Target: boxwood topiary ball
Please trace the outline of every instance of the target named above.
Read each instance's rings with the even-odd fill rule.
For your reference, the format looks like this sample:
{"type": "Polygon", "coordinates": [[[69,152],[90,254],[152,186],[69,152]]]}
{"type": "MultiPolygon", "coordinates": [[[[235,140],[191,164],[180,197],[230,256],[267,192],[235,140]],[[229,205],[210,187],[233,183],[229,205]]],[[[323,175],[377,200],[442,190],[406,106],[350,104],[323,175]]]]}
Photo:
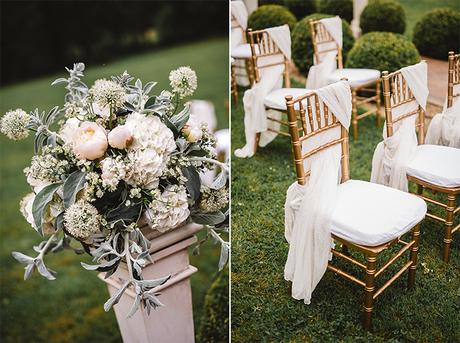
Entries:
{"type": "MultiPolygon", "coordinates": [[[[292,58],[299,71],[305,76],[307,76],[308,70],[313,64],[313,45],[311,40],[310,27],[309,21],[312,19],[316,20],[319,19],[331,17],[331,15],[325,14],[315,13],[304,18],[296,24],[292,33],[292,58]]],[[[354,39],[349,24],[344,20],[342,20],[343,42],[342,54],[344,63],[347,57],[347,52],[353,47],[354,39]]]]}
{"type": "Polygon", "coordinates": [[[333,15],[339,15],[342,19],[346,19],[350,23],[353,18],[353,0],[321,0],[319,4],[319,13],[325,13],[333,15]]]}
{"type": "Polygon", "coordinates": [[[347,68],[367,68],[393,72],[403,67],[420,62],[420,56],[414,44],[402,35],[388,32],[372,32],[364,35],[359,39],[349,53],[346,65],[347,68]]]}
{"type": "Polygon", "coordinates": [[[248,28],[255,30],[259,30],[272,27],[288,24],[290,30],[292,30],[297,21],[296,18],[286,7],[278,5],[263,5],[250,14],[248,21],[248,28]]]}
{"type": "Polygon", "coordinates": [[[441,59],[447,59],[448,53],[450,51],[459,52],[460,48],[460,12],[451,9],[443,8],[435,9],[423,16],[420,21],[416,23],[413,35],[413,41],[422,55],[428,56],[441,59]]]}
{"type": "Polygon", "coordinates": [[[400,33],[404,33],[406,25],[405,20],[405,13],[403,7],[397,2],[390,0],[375,0],[366,6],[360,16],[360,25],[363,34],[374,31],[378,31],[400,33]]]}
{"type": "Polygon", "coordinates": [[[296,17],[299,20],[307,15],[318,12],[317,11],[317,4],[316,0],[284,0],[284,4],[296,17]]]}

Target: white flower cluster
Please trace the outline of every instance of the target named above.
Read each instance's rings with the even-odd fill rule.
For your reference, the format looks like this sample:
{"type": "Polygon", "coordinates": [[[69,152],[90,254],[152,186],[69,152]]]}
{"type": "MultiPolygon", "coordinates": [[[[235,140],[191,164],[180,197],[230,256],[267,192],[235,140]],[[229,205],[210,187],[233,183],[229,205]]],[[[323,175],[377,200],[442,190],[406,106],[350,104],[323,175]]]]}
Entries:
{"type": "Polygon", "coordinates": [[[182,223],[189,217],[190,213],[188,206],[186,189],[182,186],[170,185],[150,203],[149,208],[146,209],[145,216],[152,229],[162,232],[175,228],[182,223]]]}
{"type": "Polygon", "coordinates": [[[125,125],[130,131],[134,140],[129,147],[127,156],[128,160],[127,164],[126,182],[131,185],[136,186],[140,186],[141,188],[152,189],[158,186],[159,179],[166,168],[168,163],[170,154],[176,149],[176,145],[172,131],[156,116],[147,116],[133,111],[127,118],[125,125]]]}
{"type": "Polygon", "coordinates": [[[64,113],[66,118],[73,118],[79,116],[84,115],[87,113],[85,109],[77,104],[73,102],[66,102],[64,105],[64,113]]]}
{"type": "Polygon", "coordinates": [[[97,210],[94,206],[87,202],[83,200],[79,200],[67,209],[64,214],[64,226],[67,231],[73,236],[77,238],[82,240],[86,240],[99,231],[100,227],[100,217],[97,210]]]}
{"type": "Polygon", "coordinates": [[[92,98],[97,105],[103,108],[106,107],[117,108],[121,107],[124,103],[126,98],[126,93],[123,87],[116,82],[104,79],[96,80],[94,84],[89,91],[89,93],[92,98]]]}
{"type": "Polygon", "coordinates": [[[193,94],[197,87],[197,77],[195,72],[190,67],[186,66],[182,66],[175,70],[171,71],[169,75],[170,85],[174,93],[178,94],[180,98],[184,98],[193,94]]]}
{"type": "Polygon", "coordinates": [[[117,156],[116,158],[108,157],[101,161],[101,166],[102,172],[101,176],[102,180],[102,185],[110,191],[114,191],[117,187],[120,180],[124,179],[126,176],[126,164],[121,156],[117,156]]]}
{"type": "Polygon", "coordinates": [[[64,176],[68,174],[71,165],[67,159],[60,159],[56,158],[54,154],[48,153],[45,151],[43,155],[39,155],[33,156],[30,167],[25,168],[24,172],[27,177],[27,180],[30,185],[34,187],[39,185],[41,182],[52,183],[61,181],[64,176]]]}
{"type": "MultiPolygon", "coordinates": [[[[55,232],[54,222],[56,217],[64,210],[62,200],[56,201],[56,196],[55,199],[51,202],[47,208],[43,219],[42,230],[44,234],[51,234],[55,232]]],[[[35,199],[36,195],[33,193],[28,193],[20,202],[20,210],[22,214],[29,224],[34,228],[36,228],[32,210],[33,203],[35,199]]]]}
{"type": "Polygon", "coordinates": [[[0,125],[0,131],[11,139],[15,140],[19,140],[27,138],[29,134],[29,131],[26,127],[30,119],[30,115],[22,109],[17,109],[12,111],[8,111],[5,115],[1,120],[0,125]]]}
{"type": "Polygon", "coordinates": [[[94,172],[87,172],[86,177],[85,176],[86,182],[84,188],[84,190],[83,199],[87,201],[91,202],[96,200],[96,198],[101,198],[104,194],[103,187],[103,183],[101,177],[98,173],[94,172]]]}
{"type": "Polygon", "coordinates": [[[204,213],[208,213],[215,212],[224,208],[228,205],[229,197],[228,191],[225,187],[217,190],[206,187],[201,187],[201,194],[199,202],[199,207],[204,213]]]}

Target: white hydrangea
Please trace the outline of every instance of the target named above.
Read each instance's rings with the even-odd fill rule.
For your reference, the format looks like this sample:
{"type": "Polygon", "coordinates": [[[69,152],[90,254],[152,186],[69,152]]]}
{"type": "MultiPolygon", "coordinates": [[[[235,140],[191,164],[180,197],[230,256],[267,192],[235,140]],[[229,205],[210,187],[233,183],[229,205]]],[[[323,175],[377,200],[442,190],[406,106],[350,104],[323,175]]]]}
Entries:
{"type": "Polygon", "coordinates": [[[67,231],[73,236],[81,240],[87,240],[93,235],[99,232],[100,226],[100,217],[97,210],[94,206],[87,202],[83,200],[79,200],[67,209],[64,214],[64,226],[67,231]]]}
{"type": "Polygon", "coordinates": [[[186,66],[182,66],[175,70],[171,71],[169,75],[170,85],[174,93],[178,94],[180,98],[182,98],[193,95],[193,94],[197,87],[197,77],[195,72],[190,67],[186,66]]]}
{"type": "MultiPolygon", "coordinates": [[[[47,208],[45,212],[43,220],[42,229],[44,234],[51,234],[55,232],[54,223],[55,219],[64,209],[62,201],[56,202],[57,201],[52,201],[47,208]]],[[[34,229],[36,228],[35,223],[33,216],[32,209],[33,204],[36,195],[33,193],[28,193],[20,202],[20,210],[22,214],[27,221],[34,229]]]]}
{"type": "Polygon", "coordinates": [[[128,165],[126,169],[126,174],[125,181],[132,186],[138,186],[145,189],[155,189],[158,185],[160,176],[162,176],[163,172],[166,168],[167,162],[167,155],[159,155],[154,149],[143,149],[139,150],[129,151],[127,155],[128,161],[128,165]]]}
{"type": "Polygon", "coordinates": [[[144,215],[151,228],[161,232],[165,232],[177,227],[185,221],[186,221],[190,214],[187,198],[186,188],[182,186],[170,185],[155,199],[151,202],[144,215]]]}
{"type": "Polygon", "coordinates": [[[9,138],[15,140],[19,140],[27,138],[29,134],[29,131],[26,127],[30,119],[30,114],[19,108],[15,110],[8,111],[5,115],[1,120],[0,125],[0,131],[4,134],[9,138]]]}
{"type": "Polygon", "coordinates": [[[116,158],[108,157],[101,161],[101,166],[102,172],[101,176],[102,180],[102,185],[110,191],[114,191],[116,188],[120,180],[124,179],[126,176],[126,166],[121,156],[117,156],[116,158]]]}
{"type": "Polygon", "coordinates": [[[133,141],[127,150],[151,149],[155,150],[160,155],[169,154],[175,150],[176,146],[173,134],[172,132],[157,116],[141,114],[136,112],[133,112],[127,116],[125,125],[130,131],[133,138],[133,141]]]}
{"type": "Polygon", "coordinates": [[[116,82],[104,79],[96,80],[94,84],[89,91],[90,95],[96,104],[102,108],[107,107],[117,108],[121,107],[124,103],[126,98],[126,93],[123,87],[116,82]]]}
{"type": "Polygon", "coordinates": [[[77,118],[73,117],[66,120],[59,133],[59,135],[66,145],[67,144],[72,144],[72,141],[77,128],[78,128],[80,124],[80,120],[77,118]]]}

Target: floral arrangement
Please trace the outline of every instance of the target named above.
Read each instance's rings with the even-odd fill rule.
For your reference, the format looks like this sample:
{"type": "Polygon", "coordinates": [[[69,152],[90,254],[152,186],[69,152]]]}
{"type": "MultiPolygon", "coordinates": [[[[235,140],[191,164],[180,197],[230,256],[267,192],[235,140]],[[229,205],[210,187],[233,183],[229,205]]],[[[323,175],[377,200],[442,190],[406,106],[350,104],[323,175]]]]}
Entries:
{"type": "Polygon", "coordinates": [[[56,79],[52,85],[64,84],[67,91],[63,108],[55,107],[48,112],[33,111],[28,113],[21,109],[7,112],[1,120],[1,132],[14,140],[26,139],[31,131],[35,133],[33,158],[30,165],[24,171],[33,192],[24,197],[20,205],[21,212],[36,232],[48,238],[33,248],[38,254],[34,257],[13,251],[14,258],[25,265],[24,280],[35,270],[49,280],[54,280],[56,273],[45,265],[44,256],[69,248],[79,254],[85,252],[93,256],[93,265],[81,263],[85,269],[106,272],[106,278],[115,273],[121,262],[127,263],[130,278],[123,281],[119,290],[104,305],[106,312],[118,302],[125,290],[131,287],[137,296],[128,316],[134,314],[141,305],[148,311],[162,305],[154,289],[168,280],[169,276],[154,280],[143,280],[142,269],[150,262],[149,243],[141,230],[155,230],[162,232],[180,228],[183,223],[192,222],[204,225],[208,233],[203,241],[211,237],[222,244],[219,270],[223,268],[228,258],[229,244],[221,236],[228,231],[228,165],[215,159],[215,139],[204,124],[196,123],[184,99],[192,95],[197,87],[196,73],[188,67],[180,67],[169,75],[171,91],[164,90],[155,96],[149,95],[157,83],[136,81],[125,71],[121,76],[97,80],[90,89],[82,80],[85,67],[83,63],[78,63],[68,70],[69,77],[56,79]],[[214,169],[219,172],[211,184],[203,185],[199,173],[214,169]],[[74,241],[80,242],[82,248],[75,246],[74,241]]]}

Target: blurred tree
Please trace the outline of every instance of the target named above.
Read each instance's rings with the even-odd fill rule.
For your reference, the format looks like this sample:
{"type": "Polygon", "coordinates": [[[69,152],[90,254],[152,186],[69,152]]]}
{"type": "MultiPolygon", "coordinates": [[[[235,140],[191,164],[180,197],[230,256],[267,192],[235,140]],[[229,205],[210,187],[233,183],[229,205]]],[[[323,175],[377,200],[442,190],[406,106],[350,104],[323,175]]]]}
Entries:
{"type": "Polygon", "coordinates": [[[1,85],[61,70],[64,65],[69,65],[78,60],[88,63],[105,63],[118,56],[153,48],[216,36],[228,36],[228,4],[226,0],[210,1],[183,0],[179,1],[155,1],[123,0],[89,1],[79,0],[60,1],[56,0],[48,1],[33,0],[21,1],[1,0],[0,5],[1,32],[0,37],[1,51],[1,72],[0,79],[1,85]],[[158,39],[151,39],[153,31],[153,38],[158,34],[158,39]]]}

